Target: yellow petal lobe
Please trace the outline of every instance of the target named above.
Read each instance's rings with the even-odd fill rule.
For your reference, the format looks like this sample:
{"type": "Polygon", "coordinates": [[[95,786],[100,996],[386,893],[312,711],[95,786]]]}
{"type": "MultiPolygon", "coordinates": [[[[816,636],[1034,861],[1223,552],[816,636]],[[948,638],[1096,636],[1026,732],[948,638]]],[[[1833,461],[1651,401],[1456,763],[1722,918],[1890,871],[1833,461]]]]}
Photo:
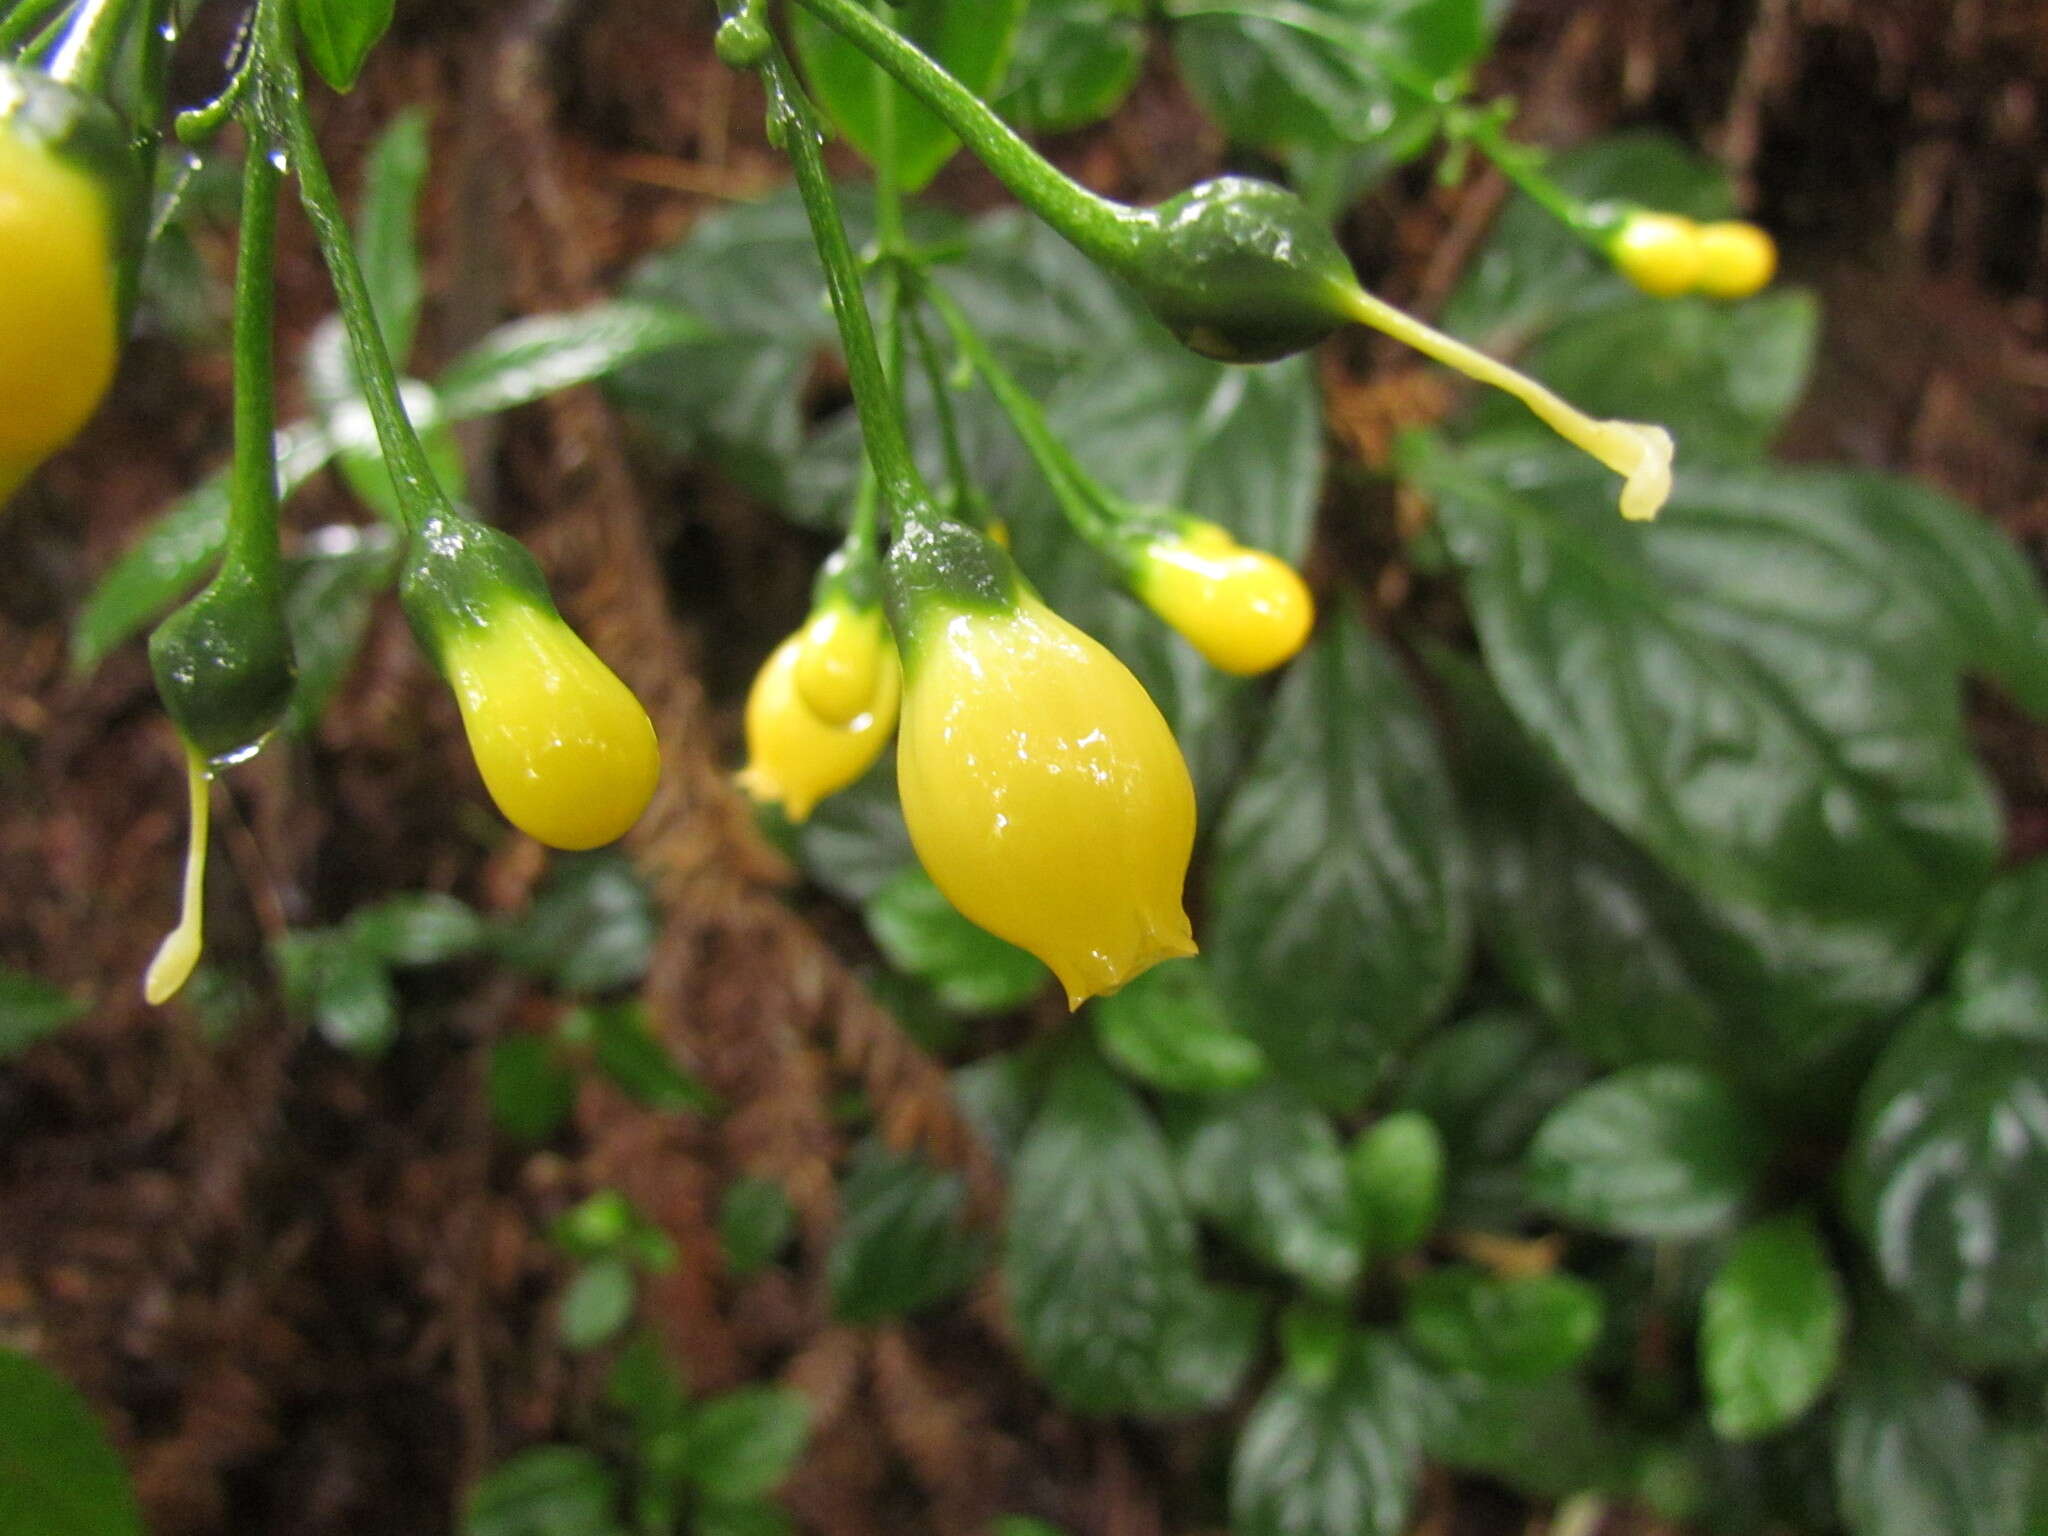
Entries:
{"type": "Polygon", "coordinates": [[[795,687],[812,713],[827,725],[843,727],[874,710],[886,670],[896,665],[894,644],[880,606],[862,609],[834,600],[814,612],[800,633],[795,670],[795,687]]]}
{"type": "Polygon", "coordinates": [[[892,647],[881,656],[877,686],[868,709],[844,725],[829,724],[812,711],[799,691],[797,679],[803,648],[803,631],[779,644],[755,678],[744,713],[748,763],[736,778],[741,789],[759,804],[779,804],[791,821],[803,822],[820,801],[857,781],[879,757],[896,725],[901,693],[901,666],[892,647]]]}
{"type": "Polygon", "coordinates": [[[634,695],[566,624],[553,614],[529,603],[505,602],[483,624],[461,628],[443,640],[442,661],[457,700],[475,761],[493,801],[509,821],[541,842],[563,850],[583,850],[609,843],[624,834],[644,810],[659,778],[659,750],[652,724],[634,695]]]}
{"type": "Polygon", "coordinates": [[[1699,232],[1701,271],[1698,283],[1699,290],[1717,299],[1736,300],[1750,297],[1768,285],[1777,272],[1778,254],[1773,238],[1759,226],[1743,221],[1720,221],[1703,226],[1699,232]]]}
{"type": "Polygon", "coordinates": [[[208,845],[211,769],[202,752],[186,744],[189,813],[188,844],[179,924],[161,942],[144,976],[144,999],[156,1007],[170,1000],[188,981],[203,953],[204,881],[208,845]]]}
{"type": "Polygon", "coordinates": [[[1209,663],[1232,675],[1252,676],[1284,664],[1304,646],[1316,619],[1313,599],[1298,572],[1269,553],[1241,546],[1219,525],[1197,522],[1180,537],[1157,540],[1143,552],[1136,579],[1137,593],[1162,619],[1190,641],[1209,663]]]}
{"type": "Polygon", "coordinates": [[[1195,831],[1195,796],[1184,760],[1166,722],[1134,676],[1108,650],[1026,594],[1009,613],[963,608],[931,615],[922,625],[906,691],[898,753],[899,788],[912,843],[927,872],[957,909],[981,927],[1039,956],[1060,978],[1071,1006],[1120,987],[1157,962],[1196,951],[1181,895],[1195,831]]]}

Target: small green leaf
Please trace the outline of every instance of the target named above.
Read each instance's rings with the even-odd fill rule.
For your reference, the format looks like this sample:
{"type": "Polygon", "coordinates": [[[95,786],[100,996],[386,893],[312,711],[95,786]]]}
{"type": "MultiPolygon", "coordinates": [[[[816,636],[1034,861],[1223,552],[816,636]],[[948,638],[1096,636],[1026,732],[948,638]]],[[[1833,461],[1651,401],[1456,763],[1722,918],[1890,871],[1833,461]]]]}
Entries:
{"type": "Polygon", "coordinates": [[[561,1299],[558,1328],[564,1345],[575,1350],[590,1349],[614,1337],[631,1317],[636,1297],[636,1283],[631,1267],[620,1259],[600,1259],[580,1269],[561,1299]]]}
{"type": "Polygon", "coordinates": [[[388,29],[392,19],[395,0],[292,0],[300,37],[309,61],[328,85],[344,93],[352,88],[370,52],[388,29]]]}
{"type": "Polygon", "coordinates": [[[871,1139],[856,1148],[841,1193],[841,1227],[828,1261],[827,1274],[834,1316],[845,1322],[870,1323],[931,1309],[957,1294],[980,1272],[986,1257],[986,1243],[964,1224],[966,1188],[961,1174],[936,1169],[917,1157],[897,1154],[871,1139]]]}
{"type": "Polygon", "coordinates": [[[2039,859],[2000,878],[1985,892],[1966,931],[1952,974],[1956,1022],[1965,1033],[2048,1042],[2048,859],[2039,859]]]}
{"type": "Polygon", "coordinates": [[[1702,1377],[1715,1432],[1727,1439],[1752,1439],[1794,1422],[1810,1408],[1832,1380],[1840,1359],[1846,1310],[1841,1284],[1811,1220],[1790,1214],[1751,1226],[1741,1234],[1706,1290],[1702,1304],[1700,1347],[1702,1377]]]}
{"type": "Polygon", "coordinates": [[[1394,1344],[1377,1335],[1354,1334],[1340,1366],[1325,1383],[1313,1384],[1284,1369],[1252,1410],[1238,1437],[1231,1473],[1231,1528],[1236,1536],[1398,1536],[1406,1530],[1420,1473],[1420,1441],[1427,1414],[1425,1400],[1435,1390],[1394,1344]]]}
{"type": "Polygon", "coordinates": [[[1226,1093],[1249,1086],[1266,1072],[1264,1055],[1228,1018],[1203,962],[1199,958],[1153,967],[1116,993],[1095,1002],[1089,1010],[1104,1052],[1122,1069],[1156,1088],[1185,1093],[1226,1093]]]}
{"type": "Polygon", "coordinates": [[[1638,1237],[1696,1236],[1724,1225],[1749,1196],[1772,1148],[1767,1132],[1725,1083],[1693,1067],[1666,1065],[1637,1068],[1611,1075],[1576,1093],[1546,1119],[1529,1150],[1527,1172],[1532,1196],[1564,1218],[1598,1230],[1638,1237]]]}
{"type": "Polygon", "coordinates": [[[644,1442],[658,1433],[681,1426],[688,1412],[688,1395],[657,1334],[651,1327],[641,1327],[620,1347],[606,1382],[606,1402],[632,1416],[639,1436],[644,1442]]]}
{"type": "Polygon", "coordinates": [[[504,956],[519,967],[550,979],[563,993],[588,995],[614,992],[636,984],[646,973],[656,932],[651,898],[623,855],[611,851],[561,857],[528,912],[500,937],[504,956]]]}
{"type": "Polygon", "coordinates": [[[357,255],[388,355],[401,366],[412,353],[422,293],[417,234],[417,206],[430,164],[426,109],[413,106],[398,113],[374,143],[365,163],[362,198],[356,228],[357,255]]]}
{"type": "Polygon", "coordinates": [[[1271,1084],[1232,1100],[1187,1113],[1174,1123],[1180,1182],[1191,1207],[1257,1256],[1323,1292],[1342,1292],[1358,1278],[1362,1257],[1342,1152],[1329,1120],[1291,1090],[1271,1084]]]}
{"type": "Polygon", "coordinates": [[[719,1228],[728,1272],[737,1278],[748,1278],[767,1268],[787,1245],[795,1226],[795,1214],[781,1185],[771,1179],[743,1177],[727,1188],[720,1205],[719,1228]]]}
{"type": "Polygon", "coordinates": [[[1533,1382],[1475,1375],[1454,1376],[1447,1384],[1448,1410],[1440,1424],[1430,1425],[1427,1446],[1431,1456],[1455,1468],[1495,1478],[1535,1498],[1556,1500],[1591,1490],[1622,1485],[1629,1475],[1633,1436],[1627,1426],[1608,1421],[1582,1380],[1574,1374],[1558,1374],[1533,1382]]]}
{"type": "Polygon", "coordinates": [[[83,1015],[86,1005],[40,978],[0,965],[0,1061],[12,1060],[37,1041],[54,1033],[83,1015]]]}
{"type": "Polygon", "coordinates": [[[796,1527],[788,1513],[776,1505],[762,1500],[751,1500],[731,1503],[707,1501],[695,1510],[690,1528],[691,1536],[795,1536],[796,1527]]]}
{"type": "Polygon", "coordinates": [[[561,1024],[564,1039],[591,1044],[599,1070],[638,1104],[658,1111],[708,1113],[719,1103],[711,1091],[677,1065],[666,1046],[649,1032],[645,1007],[637,1000],[581,1006],[561,1024]]]}
{"type": "Polygon", "coordinates": [[[1216,1406],[1234,1392],[1258,1345],[1261,1318],[1255,1302],[1202,1286],[1196,1271],[1196,1234],[1176,1184],[1164,1139],[1141,1103],[1094,1058],[1077,1050],[1063,1061],[1014,1163],[1003,1266],[1020,1350],[1057,1398],[1084,1412],[1178,1415],[1216,1406]]]}
{"type": "Polygon", "coordinates": [[[597,1191],[561,1215],[550,1228],[550,1241],[572,1258],[591,1260],[615,1256],[626,1249],[649,1224],[624,1194],[616,1190],[606,1189],[597,1191]]]}
{"type": "Polygon", "coordinates": [[[1266,745],[1225,813],[1217,841],[1205,951],[1224,999],[1282,1076],[1328,1108],[1353,1108],[1377,1080],[1386,1052],[1412,1041],[1442,1012],[1464,973],[1469,938],[1464,844],[1431,721],[1386,646],[1342,611],[1281,684],[1266,745]]]}
{"type": "Polygon", "coordinates": [[[1097,122],[1113,113],[1136,83],[1145,52],[1142,0],[1033,0],[1025,12],[1003,94],[997,104],[1000,115],[1022,131],[1040,133],[1070,132],[1097,122]]]}
{"type": "Polygon", "coordinates": [[[284,609],[297,671],[286,728],[298,736],[311,735],[359,651],[370,624],[378,597],[393,584],[398,567],[398,540],[382,525],[368,528],[333,526],[306,540],[307,551],[287,561],[284,609]]]}
{"type": "Polygon", "coordinates": [[[741,1388],[704,1403],[691,1416],[683,1474],[709,1498],[726,1504],[754,1500],[771,1492],[787,1478],[803,1450],[809,1435],[809,1407],[801,1394],[781,1387],[758,1386],[741,1388]]]}
{"type": "Polygon", "coordinates": [[[851,905],[863,905],[872,900],[915,859],[897,797],[893,752],[887,752],[857,784],[822,801],[795,835],[803,868],[820,886],[851,905]]]}
{"type": "Polygon", "coordinates": [[[447,420],[458,421],[489,415],[536,401],[564,389],[602,379],[630,363],[703,341],[713,333],[697,316],[674,306],[620,300],[573,311],[527,317],[494,329],[450,365],[435,382],[447,420]]]}
{"type": "Polygon", "coordinates": [[[142,1536],[143,1527],[128,1475],[87,1402],[68,1383],[28,1356],[0,1347],[0,1536],[142,1536]]]}
{"type": "MultiPolygon", "coordinates": [[[[921,190],[960,146],[949,130],[863,53],[806,11],[790,17],[795,48],[811,88],[838,131],[873,165],[886,155],[904,192],[921,190]]],[[[1026,0],[979,0],[966,7],[946,0],[908,0],[876,14],[977,95],[993,97],[1006,69],[1026,0]]]]}
{"type": "Polygon", "coordinates": [[[1007,1012],[1026,1004],[1042,989],[1047,975],[1044,967],[1033,955],[989,934],[958,913],[918,865],[901,870],[868,904],[864,912],[870,932],[892,966],[929,984],[944,1007],[963,1016],[1007,1012]]]}
{"type": "Polygon", "coordinates": [[[1965,1034],[1948,1007],[1929,1008],[1895,1035],[1866,1082],[1845,1171],[1846,1204],[1888,1285],[1905,1299],[1915,1319],[1968,1366],[2018,1365],[2048,1355],[2048,1046],[2028,1037],[1965,1034]]]}
{"type": "Polygon", "coordinates": [[[293,1008],[310,1016],[320,1035],[339,1049],[362,1055],[377,1055],[390,1046],[398,1028],[398,1000],[384,961],[344,929],[299,932],[286,935],[280,953],[285,993],[293,1008]]]}
{"type": "Polygon", "coordinates": [[[568,1116],[574,1101],[576,1079],[557,1062],[551,1041],[536,1035],[515,1035],[496,1042],[491,1049],[486,1072],[486,1089],[494,1123],[507,1134],[530,1143],[541,1143],[552,1137],[568,1116]]]}
{"type": "Polygon", "coordinates": [[[1428,1116],[1413,1109],[1390,1114],[1364,1131],[1353,1142],[1346,1159],[1349,1188],[1360,1231],[1370,1253],[1379,1258],[1399,1257],[1420,1245],[1433,1229],[1443,1204],[1446,1156],[1443,1140],[1428,1116]]]}
{"type": "Polygon", "coordinates": [[[1598,1339],[1605,1319],[1600,1291],[1574,1275],[1556,1273],[1497,1278],[1470,1266],[1454,1265],[1420,1275],[1410,1291],[1405,1327],[1407,1340],[1419,1352],[1447,1370],[1511,1381],[1534,1382],[1556,1375],[1582,1360],[1598,1339]]]}
{"type": "Polygon", "coordinates": [[[463,1521],[463,1536],[617,1536],[618,1480],[595,1453],[578,1446],[544,1445],[518,1453],[488,1473],[469,1491],[463,1521]]]}
{"type": "Polygon", "coordinates": [[[355,943],[386,964],[401,967],[420,967],[441,964],[477,953],[487,939],[484,920],[464,902],[445,894],[424,892],[394,897],[356,911],[347,925],[355,943]]]}

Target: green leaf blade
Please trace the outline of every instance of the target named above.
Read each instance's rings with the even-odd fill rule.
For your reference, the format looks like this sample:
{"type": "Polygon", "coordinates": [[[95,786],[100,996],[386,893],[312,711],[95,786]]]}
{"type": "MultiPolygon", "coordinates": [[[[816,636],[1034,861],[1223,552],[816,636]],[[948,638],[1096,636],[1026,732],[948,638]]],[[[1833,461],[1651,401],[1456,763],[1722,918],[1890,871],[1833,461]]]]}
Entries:
{"type": "Polygon", "coordinates": [[[1702,1376],[1715,1432],[1727,1439],[1749,1439],[1780,1429],[1801,1417],[1827,1388],[1840,1362],[1847,1307],[1841,1285],[1816,1229],[1806,1216],[1788,1215],[1754,1225],[1741,1234],[1709,1285],[1703,1300],[1700,1344],[1702,1376]]]}

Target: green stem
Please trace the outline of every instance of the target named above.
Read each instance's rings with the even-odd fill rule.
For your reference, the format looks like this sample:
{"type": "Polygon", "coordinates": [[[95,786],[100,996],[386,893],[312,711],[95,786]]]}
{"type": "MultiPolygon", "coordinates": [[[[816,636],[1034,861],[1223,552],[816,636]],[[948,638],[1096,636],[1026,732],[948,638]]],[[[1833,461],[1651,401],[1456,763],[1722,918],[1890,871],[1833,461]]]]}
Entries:
{"type": "Polygon", "coordinates": [[[284,31],[281,0],[260,0],[256,40],[262,110],[281,118],[282,136],[298,181],[302,202],[328,269],[362,389],[408,531],[417,534],[428,521],[453,514],[402,401],[397,374],[387,350],[340,202],[320,151],[307,107],[297,64],[284,31]]]}
{"type": "Polygon", "coordinates": [[[19,4],[0,21],[0,55],[9,55],[26,39],[40,27],[46,18],[68,4],[70,0],[22,0],[19,4]]]}
{"type": "Polygon", "coordinates": [[[838,325],[864,441],[895,531],[930,514],[933,500],[916,465],[890,379],[880,354],[862,288],[861,269],[850,245],[822,153],[822,136],[814,115],[778,45],[760,66],[768,94],[771,138],[788,153],[826,276],[827,290],[838,325]]]}
{"type": "Polygon", "coordinates": [[[1502,120],[1488,111],[1471,114],[1454,127],[1455,140],[1475,147],[1508,181],[1595,250],[1602,252],[1618,221],[1611,210],[1587,207],[1557,184],[1541,169],[1545,157],[1539,149],[1507,138],[1502,120]]]}
{"type": "Polygon", "coordinates": [[[132,0],[83,0],[48,67],[49,76],[84,92],[101,93],[125,41],[132,0]]]}
{"type": "MultiPolygon", "coordinates": [[[[948,371],[922,315],[922,304],[914,301],[906,309],[903,317],[929,385],[952,492],[948,512],[954,519],[980,528],[986,523],[964,452],[952,403],[948,371]]],[[[928,297],[928,285],[920,285],[919,297],[928,297]]]]}
{"type": "Polygon", "coordinates": [[[797,0],[805,9],[864,53],[941,119],[1013,193],[1070,242],[1092,258],[1115,269],[1128,270],[1140,264],[1155,220],[1149,213],[1097,196],[1076,184],[1028,146],[981,99],[856,0],[797,0]]]}
{"type": "Polygon", "coordinates": [[[279,577],[278,492],[275,447],[274,306],[277,205],[282,175],[269,145],[251,123],[244,172],[241,223],[234,302],[234,452],[224,564],[238,566],[269,587],[279,577]]]}

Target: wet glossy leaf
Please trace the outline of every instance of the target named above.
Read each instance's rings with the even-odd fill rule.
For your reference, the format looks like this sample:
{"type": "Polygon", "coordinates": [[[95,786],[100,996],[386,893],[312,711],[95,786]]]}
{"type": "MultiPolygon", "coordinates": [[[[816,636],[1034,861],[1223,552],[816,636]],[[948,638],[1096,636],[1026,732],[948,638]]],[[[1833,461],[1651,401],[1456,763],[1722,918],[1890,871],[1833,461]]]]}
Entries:
{"type": "Polygon", "coordinates": [[[1967,1034],[1949,1008],[1929,1008],[1892,1040],[1866,1086],[1846,1173],[1847,1205],[1889,1285],[1904,1298],[1916,1320],[1966,1363],[1976,1365],[2014,1364],[2048,1355],[2048,1044],[2026,1038],[1967,1034]]]}
{"type": "Polygon", "coordinates": [[[349,91],[353,86],[369,54],[388,29],[392,19],[395,0],[292,0],[299,36],[309,61],[327,84],[338,91],[349,91]]]}
{"type": "Polygon", "coordinates": [[[1725,1083],[1693,1067],[1674,1065],[1640,1067],[1611,1075],[1576,1093],[1546,1118],[1529,1149],[1527,1171],[1531,1196],[1566,1219],[1605,1232],[1644,1237],[1695,1236],[1723,1225],[1748,1197],[1772,1148],[1766,1131],[1725,1083]]]}
{"type": "Polygon", "coordinates": [[[1412,1041],[1444,1009],[1463,974],[1469,937],[1463,840],[1431,722],[1388,649],[1347,614],[1340,613],[1288,675],[1279,691],[1267,741],[1218,828],[1205,951],[1230,1011],[1281,1074],[1327,1107],[1351,1107],[1371,1088],[1387,1051],[1412,1041]]]}
{"type": "Polygon", "coordinates": [[[2013,1037],[2048,1044],[2048,858],[2027,865],[2001,878],[1986,891],[1965,931],[1952,976],[1956,1022],[1965,1032],[1992,1037],[2013,1037]]]}
{"type": "Polygon", "coordinates": [[[1812,1221],[1792,1214],[1749,1227],[1738,1238],[1703,1296],[1700,1342],[1701,1370],[1715,1432],[1728,1439],[1749,1439],[1778,1429],[1802,1416],[1828,1386],[1840,1362],[1846,1307],[1841,1284],[1812,1221]]]}
{"type": "Polygon", "coordinates": [[[1025,11],[998,111],[1024,132],[1058,133],[1087,126],[1113,113],[1136,82],[1145,52],[1142,0],[1033,0],[1025,11]]]}
{"type": "Polygon", "coordinates": [[[1114,994],[1097,1000],[1089,1009],[1102,1050],[1122,1070],[1155,1087],[1183,1093],[1224,1093],[1247,1086],[1266,1072],[1264,1054],[1228,1019],[1204,963],[1198,958],[1156,966],[1114,994]]]}
{"type": "Polygon", "coordinates": [[[1030,1001],[1042,989],[1048,973],[1034,956],[984,931],[957,912],[919,866],[912,865],[901,870],[866,906],[865,915],[870,933],[892,966],[931,985],[941,1005],[954,1012],[969,1016],[1008,1012],[1030,1001]]]}
{"type": "Polygon", "coordinates": [[[672,306],[620,300],[573,311],[527,317],[497,328],[454,361],[436,382],[447,420],[457,421],[491,414],[532,402],[567,388],[601,379],[632,363],[701,342],[713,334],[712,328],[689,312],[672,306]]]}
{"type": "Polygon", "coordinates": [[[356,247],[363,275],[389,356],[402,363],[411,356],[422,292],[417,235],[417,208],[428,170],[429,150],[426,109],[415,106],[398,112],[373,145],[365,163],[362,199],[356,227],[356,247]]]}

